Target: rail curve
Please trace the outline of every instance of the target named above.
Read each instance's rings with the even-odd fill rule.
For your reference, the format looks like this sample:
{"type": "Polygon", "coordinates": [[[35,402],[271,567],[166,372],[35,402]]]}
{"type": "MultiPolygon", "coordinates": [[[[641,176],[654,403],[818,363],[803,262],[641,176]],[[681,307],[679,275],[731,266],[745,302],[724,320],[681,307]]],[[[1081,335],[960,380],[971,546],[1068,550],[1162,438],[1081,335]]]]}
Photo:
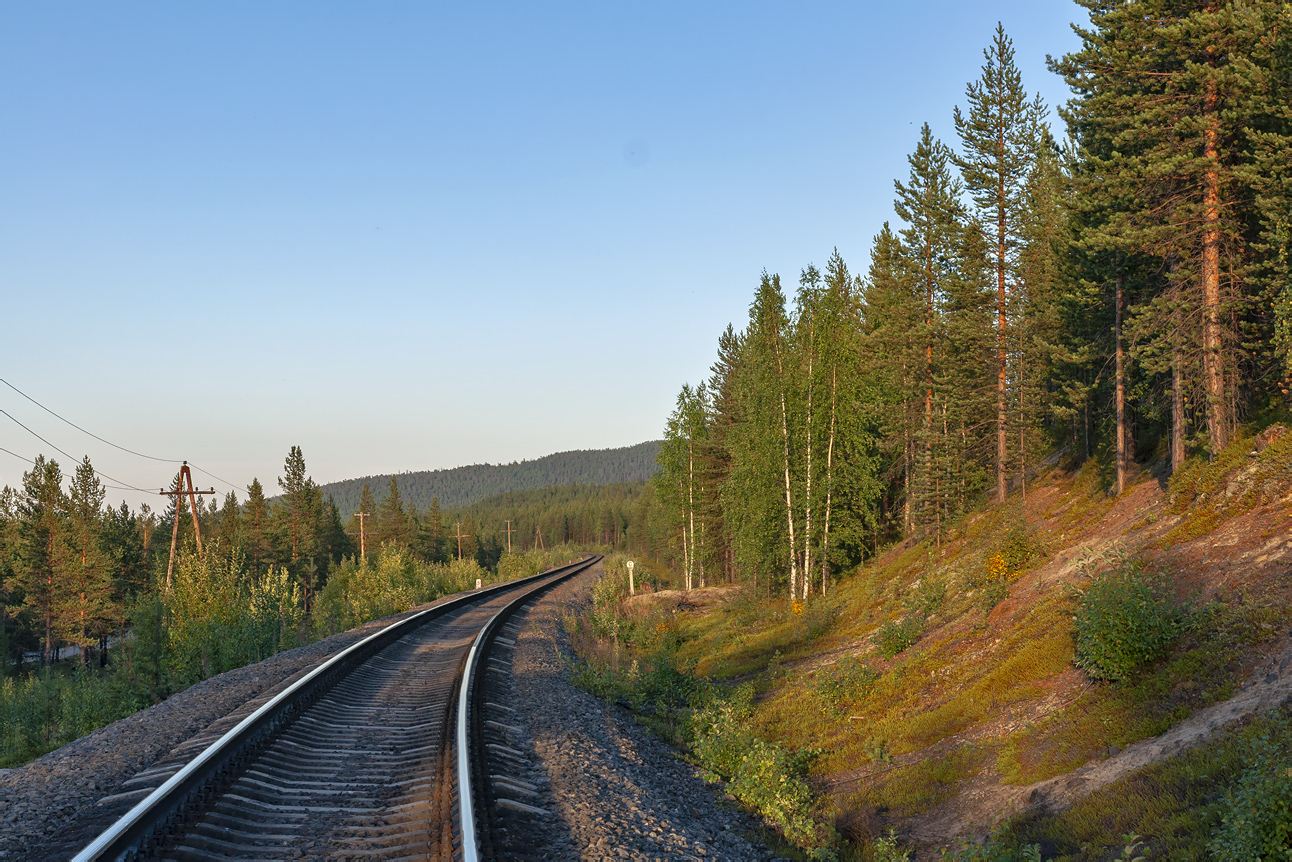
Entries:
{"type": "Polygon", "coordinates": [[[477,779],[484,765],[480,702],[484,664],[496,633],[514,611],[548,588],[596,564],[596,555],[566,566],[468,594],[393,623],[319,664],[212,743],[77,854],[72,862],[162,859],[198,860],[349,856],[377,859],[455,859],[476,862],[490,845],[487,782],[477,779]]]}

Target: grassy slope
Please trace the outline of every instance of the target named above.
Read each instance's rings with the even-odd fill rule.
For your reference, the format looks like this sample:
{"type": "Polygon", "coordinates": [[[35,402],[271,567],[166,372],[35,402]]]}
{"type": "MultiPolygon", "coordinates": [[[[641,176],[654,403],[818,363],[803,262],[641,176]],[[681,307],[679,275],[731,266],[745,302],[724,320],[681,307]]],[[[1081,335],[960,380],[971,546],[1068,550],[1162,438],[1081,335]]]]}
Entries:
{"type": "MultiPolygon", "coordinates": [[[[1292,432],[1255,454],[1256,440],[1240,440],[1212,465],[1193,463],[1174,480],[1170,494],[1146,471],[1115,501],[1091,465],[1073,475],[1057,469],[1035,481],[1028,494],[970,516],[936,543],[905,543],[842,580],[835,591],[795,614],[783,601],[742,600],[717,613],[681,616],[684,656],[697,661],[697,671],[721,679],[753,679],[760,694],[755,719],[763,734],[794,749],[821,748],[813,778],[834,801],[854,838],[890,825],[932,843],[948,842],[954,833],[988,828],[1003,812],[976,809],[971,790],[995,784],[1023,785],[1066,773],[1140,739],[1156,735],[1201,708],[1229,697],[1287,624],[1292,606],[1292,432]],[[1118,553],[1147,558],[1163,569],[1180,598],[1194,606],[1215,605],[1201,623],[1179,641],[1171,654],[1120,685],[1094,683],[1072,665],[1072,590],[1108,557],[1118,553]],[[887,659],[876,647],[877,634],[904,632],[919,640],[887,659]]],[[[1119,806],[1115,791],[1105,791],[1106,805],[1119,806]]],[[[1121,833],[1103,836],[1112,847],[1121,833]]]]}

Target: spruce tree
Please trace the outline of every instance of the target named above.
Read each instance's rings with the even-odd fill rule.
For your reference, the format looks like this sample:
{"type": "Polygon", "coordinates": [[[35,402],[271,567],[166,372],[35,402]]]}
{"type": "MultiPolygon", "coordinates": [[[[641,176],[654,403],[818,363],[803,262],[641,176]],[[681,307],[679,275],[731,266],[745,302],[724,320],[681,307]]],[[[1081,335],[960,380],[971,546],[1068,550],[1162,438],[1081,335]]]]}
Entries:
{"type": "Polygon", "coordinates": [[[55,619],[61,586],[56,580],[56,561],[66,537],[67,500],[62,488],[63,475],[57,463],[38,454],[31,470],[24,473],[22,491],[18,501],[18,530],[17,581],[23,591],[26,605],[31,608],[43,633],[42,644],[42,661],[48,665],[54,658],[55,619]]]}
{"type": "Polygon", "coordinates": [[[290,549],[290,561],[294,563],[301,555],[301,548],[307,544],[307,532],[311,526],[309,516],[309,487],[310,483],[301,447],[293,445],[290,449],[284,463],[284,476],[278,478],[278,484],[283,492],[283,512],[290,549]]]}
{"type": "Polygon", "coordinates": [[[940,524],[945,507],[943,497],[946,490],[944,467],[947,446],[945,424],[937,419],[946,406],[937,382],[944,373],[943,347],[946,343],[943,317],[949,291],[949,281],[957,275],[960,234],[963,229],[962,186],[951,172],[952,153],[946,146],[934,138],[926,122],[914,152],[908,158],[910,173],[907,183],[894,182],[897,195],[894,209],[907,225],[900,233],[907,279],[915,284],[914,294],[922,304],[921,316],[910,321],[924,355],[917,385],[923,391],[910,394],[920,400],[922,416],[915,436],[920,452],[914,466],[915,520],[925,525],[940,524]]]}
{"type": "Polygon", "coordinates": [[[403,505],[396,477],[392,475],[388,487],[386,496],[377,509],[376,526],[375,530],[378,544],[405,547],[410,545],[410,526],[409,515],[403,505]]]}
{"type": "Polygon", "coordinates": [[[52,601],[56,632],[61,638],[79,646],[84,664],[89,662],[89,648],[108,633],[117,614],[113,601],[113,563],[102,547],[102,508],[106,490],[99,481],[87,455],[76,468],[70,482],[67,498],[67,525],[63,542],[55,546],[54,563],[55,575],[52,601]]]}
{"type": "Polygon", "coordinates": [[[262,485],[256,477],[249,486],[243,521],[245,533],[245,550],[253,572],[261,575],[273,562],[273,550],[271,542],[271,530],[269,506],[264,494],[262,485]]]}

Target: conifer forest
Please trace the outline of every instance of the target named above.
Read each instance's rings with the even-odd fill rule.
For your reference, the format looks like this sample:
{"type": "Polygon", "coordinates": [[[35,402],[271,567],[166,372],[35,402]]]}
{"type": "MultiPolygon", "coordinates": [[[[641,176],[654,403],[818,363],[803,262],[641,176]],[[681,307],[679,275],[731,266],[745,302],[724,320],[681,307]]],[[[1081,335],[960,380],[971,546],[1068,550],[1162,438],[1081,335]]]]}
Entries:
{"type": "Polygon", "coordinates": [[[764,271],[755,288],[746,321],[721,333],[710,375],[682,387],[668,424],[654,488],[667,519],[668,555],[689,584],[743,582],[802,600],[829,591],[832,576],[872,556],[886,543],[915,536],[939,538],[944,526],[985,497],[1003,502],[1049,459],[1077,463],[1098,454],[1120,492],[1130,464],[1163,456],[1170,468],[1223,451],[1245,420],[1286,410],[1292,367],[1292,124],[1292,11],[1282,2],[1194,3],[1080,1],[1089,14],[1080,50],[1048,61],[1074,93],[1057,111],[1065,126],[1055,128],[1015,66],[1013,42],[1001,27],[984,51],[981,77],[968,83],[953,116],[956,139],[937,140],[926,124],[911,145],[908,175],[894,178],[893,217],[874,238],[869,261],[846,263],[836,251],[790,278],[764,271]]]}

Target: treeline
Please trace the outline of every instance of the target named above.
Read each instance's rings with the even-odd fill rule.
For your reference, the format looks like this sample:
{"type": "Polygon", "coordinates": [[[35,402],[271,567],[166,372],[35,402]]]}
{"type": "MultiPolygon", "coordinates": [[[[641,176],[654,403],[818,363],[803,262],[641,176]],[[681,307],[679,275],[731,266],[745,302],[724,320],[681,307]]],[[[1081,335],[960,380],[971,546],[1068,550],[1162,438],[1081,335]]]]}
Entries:
{"type": "MultiPolygon", "coordinates": [[[[510,494],[461,510],[443,511],[434,497],[426,511],[406,503],[399,480],[392,476],[379,503],[366,483],[361,486],[359,516],[343,521],[335,500],[310,478],[300,447],[291,447],[276,483],[279,496],[269,500],[259,479],[253,479],[241,501],[236,493],[197,499],[196,512],[185,494],[173,493],[163,511],[104,506],[106,491],[87,456],[67,478],[57,462],[39,456],[19,487],[0,490],[0,653],[6,668],[21,667],[24,654],[38,653],[41,665],[56,661],[61,647],[74,647],[84,664],[95,654],[106,664],[110,639],[119,643],[141,614],[151,618],[153,600],[170,603],[171,635],[183,639],[182,621],[207,617],[216,604],[237,617],[240,607],[274,607],[269,617],[291,621],[306,634],[317,605],[337,572],[371,567],[403,582],[423,584],[412,593],[426,594],[430,583],[470,584],[481,572],[496,572],[506,550],[505,520],[512,519],[516,554],[536,548],[544,551],[573,544],[622,544],[643,483],[597,487],[576,486],[510,494]],[[223,584],[219,597],[184,586],[185,579],[223,584]],[[453,568],[452,578],[426,567],[453,568]],[[179,553],[171,562],[172,536],[179,553]],[[284,602],[296,608],[289,613],[278,606],[284,602]],[[186,594],[203,597],[186,604],[186,594]]],[[[281,633],[236,649],[263,657],[281,633]]],[[[357,620],[356,613],[331,608],[327,618],[357,620]]],[[[171,492],[181,491],[180,475],[175,476],[171,492]]],[[[383,598],[373,606],[394,607],[383,598]]]]}
{"type": "Polygon", "coordinates": [[[692,586],[719,579],[776,585],[798,599],[828,588],[833,574],[858,563],[885,541],[918,535],[940,539],[944,525],[985,496],[1004,501],[1012,488],[1023,492],[1040,459],[1059,448],[1072,464],[1093,456],[1108,466],[1110,491],[1120,494],[1134,461],[1160,460],[1171,471],[1191,457],[1213,457],[1234,439],[1240,423],[1287,413],[1292,347],[1292,14],[1284,2],[1079,1],[1091,17],[1079,50],[1049,63],[1075,94],[1059,112],[1069,127],[1062,142],[1047,124],[1048,108],[1025,89],[1008,36],[998,27],[980,74],[954,112],[956,147],[937,140],[926,123],[909,158],[909,175],[894,183],[896,223],[876,235],[864,276],[852,272],[836,250],[822,269],[808,265],[789,294],[779,275],[763,273],[743,329],[727,327],[708,379],[683,388],[668,423],[655,485],[669,539],[667,555],[692,586]]]}
{"type": "Polygon", "coordinates": [[[564,544],[592,547],[627,548],[636,537],[637,525],[650,520],[644,509],[651,504],[647,481],[602,485],[563,485],[501,494],[449,513],[448,520],[462,524],[465,532],[478,542],[486,564],[496,560],[508,547],[508,527],[512,551],[517,553],[564,544]]]}
{"type": "Polygon", "coordinates": [[[366,484],[373,488],[386,488],[392,478],[397,478],[406,505],[425,511],[435,499],[443,507],[460,508],[509,491],[530,490],[562,485],[604,485],[645,481],[655,473],[659,442],[653,441],[633,446],[606,450],[582,450],[558,453],[534,460],[495,465],[488,464],[464,466],[452,469],[366,477],[322,485],[323,494],[331,495],[345,517],[360,510],[362,487],[366,484]]]}

